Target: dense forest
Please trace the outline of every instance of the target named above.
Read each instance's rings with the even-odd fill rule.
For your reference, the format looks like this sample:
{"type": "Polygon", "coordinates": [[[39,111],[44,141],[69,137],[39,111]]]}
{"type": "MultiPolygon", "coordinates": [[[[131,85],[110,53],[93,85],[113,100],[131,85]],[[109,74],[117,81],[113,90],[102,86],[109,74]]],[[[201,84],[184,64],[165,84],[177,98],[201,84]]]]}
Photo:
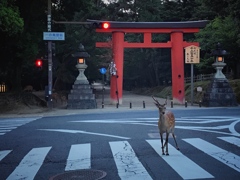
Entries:
{"type": "MultiPolygon", "coordinates": [[[[211,51],[216,48],[218,41],[228,53],[225,59],[227,65],[224,69],[225,72],[232,73],[234,79],[240,78],[240,0],[222,0],[220,4],[218,0],[108,0],[52,0],[52,19],[55,21],[73,21],[84,22],[88,19],[116,21],[147,22],[165,22],[209,20],[208,25],[197,34],[189,34],[184,36],[184,40],[189,41],[195,41],[200,43],[201,51],[201,63],[194,66],[194,74],[204,74],[216,72],[212,67],[215,58],[211,56],[211,51]]],[[[47,65],[47,61],[43,61],[43,68],[40,70],[35,67],[35,60],[39,58],[44,58],[46,54],[46,41],[43,41],[43,32],[47,31],[47,0],[1,0],[0,6],[0,84],[5,83],[11,91],[18,91],[27,85],[31,85],[37,90],[43,90],[48,81],[47,65]]],[[[98,68],[107,67],[111,60],[111,49],[95,48],[95,42],[100,41],[106,41],[110,35],[97,34],[94,29],[86,25],[68,24],[56,24],[52,23],[52,31],[65,32],[65,41],[56,41],[53,62],[53,77],[55,90],[68,90],[74,81],[78,73],[77,69],[75,68],[76,62],[71,55],[77,51],[80,43],[84,44],[85,49],[91,56],[86,59],[88,67],[85,73],[90,82],[102,78],[98,68]]],[[[171,81],[171,76],[170,49],[125,49],[124,54],[124,88],[129,89],[136,87],[152,87],[166,84],[171,81]]],[[[170,38],[168,34],[154,34],[153,39],[154,42],[167,42],[170,38]]],[[[142,40],[142,34],[126,34],[125,39],[130,42],[137,42],[142,40]]],[[[190,65],[185,65],[185,76],[190,76],[190,65]]]]}

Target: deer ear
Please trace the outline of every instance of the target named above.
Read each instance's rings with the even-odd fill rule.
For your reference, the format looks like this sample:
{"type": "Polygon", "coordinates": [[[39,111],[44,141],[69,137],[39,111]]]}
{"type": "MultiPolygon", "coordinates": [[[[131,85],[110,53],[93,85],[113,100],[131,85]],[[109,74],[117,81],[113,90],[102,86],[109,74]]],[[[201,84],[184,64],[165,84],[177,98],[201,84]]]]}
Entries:
{"type": "Polygon", "coordinates": [[[157,106],[155,107],[159,107],[157,103],[153,103],[157,106]]]}

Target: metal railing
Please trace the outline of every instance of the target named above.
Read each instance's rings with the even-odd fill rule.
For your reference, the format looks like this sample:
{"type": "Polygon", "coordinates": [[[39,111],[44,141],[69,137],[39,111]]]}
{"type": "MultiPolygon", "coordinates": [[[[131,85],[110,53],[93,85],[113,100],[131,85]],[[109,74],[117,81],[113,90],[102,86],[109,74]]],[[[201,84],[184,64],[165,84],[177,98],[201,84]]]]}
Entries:
{"type": "MultiPolygon", "coordinates": [[[[202,74],[194,76],[193,75],[193,80],[194,82],[203,81],[211,80],[214,76],[215,73],[210,73],[212,74],[202,74]]],[[[190,83],[191,81],[191,77],[186,77],[184,78],[185,82],[186,83],[190,83]]],[[[225,74],[225,75],[227,78],[231,78],[231,74],[225,74]]]]}

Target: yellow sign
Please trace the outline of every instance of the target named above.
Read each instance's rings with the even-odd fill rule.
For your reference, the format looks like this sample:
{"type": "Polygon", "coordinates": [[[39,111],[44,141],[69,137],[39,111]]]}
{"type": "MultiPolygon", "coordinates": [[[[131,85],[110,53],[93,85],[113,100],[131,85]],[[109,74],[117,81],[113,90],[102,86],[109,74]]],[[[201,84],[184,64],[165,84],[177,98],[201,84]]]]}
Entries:
{"type": "Polygon", "coordinates": [[[192,64],[196,64],[200,62],[200,47],[192,45],[185,48],[185,63],[192,64]]]}

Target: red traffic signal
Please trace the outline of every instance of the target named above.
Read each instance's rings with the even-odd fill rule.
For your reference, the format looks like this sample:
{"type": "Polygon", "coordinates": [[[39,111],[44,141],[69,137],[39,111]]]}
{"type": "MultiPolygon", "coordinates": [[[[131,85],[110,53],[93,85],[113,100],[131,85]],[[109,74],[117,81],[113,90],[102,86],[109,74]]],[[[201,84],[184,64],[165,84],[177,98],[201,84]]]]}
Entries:
{"type": "Polygon", "coordinates": [[[110,27],[110,23],[108,22],[93,22],[92,25],[93,28],[100,29],[109,29],[110,27]]]}
{"type": "Polygon", "coordinates": [[[102,28],[104,29],[108,29],[110,26],[111,25],[107,22],[103,22],[105,23],[102,23],[102,28]]]}
{"type": "Polygon", "coordinates": [[[42,60],[41,59],[37,59],[35,63],[37,67],[42,67],[42,60]]]}

